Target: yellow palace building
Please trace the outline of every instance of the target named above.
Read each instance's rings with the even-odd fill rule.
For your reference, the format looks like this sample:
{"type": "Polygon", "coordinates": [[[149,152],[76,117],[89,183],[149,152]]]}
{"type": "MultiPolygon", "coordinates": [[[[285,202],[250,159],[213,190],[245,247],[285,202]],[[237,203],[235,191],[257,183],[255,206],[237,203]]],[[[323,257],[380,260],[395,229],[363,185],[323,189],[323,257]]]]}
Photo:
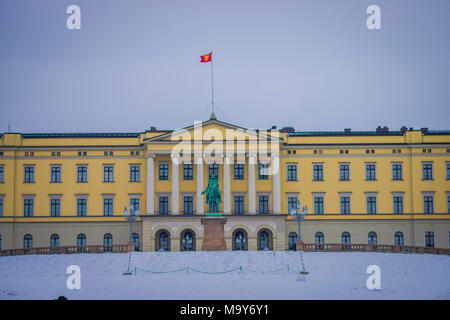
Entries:
{"type": "Polygon", "coordinates": [[[375,131],[302,132],[288,126],[281,129],[251,130],[220,121],[212,114],[210,119],[178,130],[158,130],[154,127],[138,133],[2,133],[0,139],[0,249],[129,243],[130,227],[124,215],[124,208],[140,216],[133,225],[133,239],[138,250],[148,251],[163,250],[201,250],[204,234],[201,218],[209,211],[202,193],[212,175],[217,176],[221,193],[221,203],[218,210],[226,219],[224,231],[227,250],[293,249],[298,238],[298,223],[293,215],[307,206],[307,213],[301,224],[301,238],[306,243],[345,243],[407,245],[449,248],[450,236],[450,131],[405,128],[395,132],[380,126],[375,131]]]}

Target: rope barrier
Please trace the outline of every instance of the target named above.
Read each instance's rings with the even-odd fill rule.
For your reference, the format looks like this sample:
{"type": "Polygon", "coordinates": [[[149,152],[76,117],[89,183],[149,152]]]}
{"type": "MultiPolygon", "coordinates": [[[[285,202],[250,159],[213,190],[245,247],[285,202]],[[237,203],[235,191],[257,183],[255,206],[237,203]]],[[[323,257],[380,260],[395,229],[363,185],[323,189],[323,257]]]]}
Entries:
{"type": "MultiPolygon", "coordinates": [[[[265,273],[274,273],[288,270],[287,271],[288,273],[292,273],[294,274],[299,272],[292,271],[288,263],[287,268],[285,267],[279,269],[273,270],[253,270],[240,266],[230,270],[220,271],[216,272],[206,271],[202,271],[188,266],[180,269],[165,271],[156,271],[148,270],[136,267],[133,269],[135,276],[138,270],[149,273],[158,274],[166,274],[178,272],[186,270],[186,274],[190,274],[190,270],[203,274],[220,274],[231,273],[239,270],[239,275],[244,274],[244,271],[249,272],[260,273],[264,274],[265,273]]],[[[304,272],[304,265],[303,270],[304,272]]]]}

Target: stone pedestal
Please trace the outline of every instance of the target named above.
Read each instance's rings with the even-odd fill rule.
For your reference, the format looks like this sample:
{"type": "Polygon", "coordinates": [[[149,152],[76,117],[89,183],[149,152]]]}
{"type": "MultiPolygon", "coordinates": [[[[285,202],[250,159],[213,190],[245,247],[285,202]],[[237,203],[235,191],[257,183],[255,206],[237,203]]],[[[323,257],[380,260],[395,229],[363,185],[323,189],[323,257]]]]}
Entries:
{"type": "Polygon", "coordinates": [[[224,225],[227,219],[223,217],[217,216],[206,217],[201,219],[201,222],[204,227],[204,236],[202,248],[202,251],[227,251],[226,244],[224,237],[224,225]]]}
{"type": "Polygon", "coordinates": [[[304,251],[304,242],[301,240],[300,240],[296,242],[296,251],[304,251]]]}

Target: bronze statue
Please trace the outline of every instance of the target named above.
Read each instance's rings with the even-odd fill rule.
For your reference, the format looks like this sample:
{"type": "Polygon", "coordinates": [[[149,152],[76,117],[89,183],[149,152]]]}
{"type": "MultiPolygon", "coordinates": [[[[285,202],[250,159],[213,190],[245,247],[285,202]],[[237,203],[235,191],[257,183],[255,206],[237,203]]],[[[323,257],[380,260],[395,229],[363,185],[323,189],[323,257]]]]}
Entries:
{"type": "Polygon", "coordinates": [[[206,199],[205,203],[209,205],[209,214],[219,215],[219,205],[221,202],[221,194],[219,189],[218,178],[214,175],[212,175],[210,179],[206,188],[201,194],[206,194],[206,199]]]}

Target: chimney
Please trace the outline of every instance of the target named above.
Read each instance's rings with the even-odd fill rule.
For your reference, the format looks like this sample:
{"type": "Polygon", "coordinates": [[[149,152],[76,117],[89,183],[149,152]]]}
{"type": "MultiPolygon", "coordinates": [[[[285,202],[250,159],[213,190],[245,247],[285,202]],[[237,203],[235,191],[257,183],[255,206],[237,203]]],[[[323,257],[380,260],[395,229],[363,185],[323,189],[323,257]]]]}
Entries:
{"type": "Polygon", "coordinates": [[[156,131],[156,127],[155,126],[151,126],[150,129],[151,133],[152,132],[156,131]]]}
{"type": "Polygon", "coordinates": [[[406,126],[402,126],[400,130],[403,134],[404,133],[407,131],[407,127],[406,126]]]}
{"type": "Polygon", "coordinates": [[[379,126],[376,128],[376,132],[378,133],[382,132],[382,130],[381,126],[379,126]]]}
{"type": "Polygon", "coordinates": [[[351,128],[345,128],[344,131],[346,133],[350,133],[351,132],[351,128]]]}
{"type": "Polygon", "coordinates": [[[271,128],[271,130],[273,130],[277,129],[277,126],[275,125],[274,124],[271,128]]]}
{"type": "Polygon", "coordinates": [[[428,132],[428,128],[421,128],[422,134],[424,134],[428,132]]]}

